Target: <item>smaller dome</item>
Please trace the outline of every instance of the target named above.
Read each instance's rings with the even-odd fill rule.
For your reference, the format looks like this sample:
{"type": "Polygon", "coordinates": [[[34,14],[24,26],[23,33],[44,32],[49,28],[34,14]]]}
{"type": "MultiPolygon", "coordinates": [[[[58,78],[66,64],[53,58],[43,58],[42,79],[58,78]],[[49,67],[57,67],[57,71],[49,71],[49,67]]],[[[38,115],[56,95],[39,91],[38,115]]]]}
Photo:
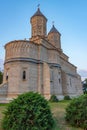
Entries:
{"type": "Polygon", "coordinates": [[[36,16],[41,16],[45,18],[47,21],[47,19],[42,13],[39,8],[39,6],[36,12],[31,18],[31,19],[36,16]]]}
{"type": "Polygon", "coordinates": [[[59,33],[61,35],[55,27],[54,24],[48,34],[53,33],[59,33]]]}

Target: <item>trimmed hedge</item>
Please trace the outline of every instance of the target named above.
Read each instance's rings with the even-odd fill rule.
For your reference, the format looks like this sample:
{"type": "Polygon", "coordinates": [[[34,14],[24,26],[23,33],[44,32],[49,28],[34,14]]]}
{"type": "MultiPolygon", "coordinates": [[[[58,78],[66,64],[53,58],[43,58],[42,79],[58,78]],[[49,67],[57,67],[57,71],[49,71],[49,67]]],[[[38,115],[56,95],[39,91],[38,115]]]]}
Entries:
{"type": "Polygon", "coordinates": [[[4,117],[2,124],[3,129],[6,130],[52,130],[53,126],[54,126],[54,122],[51,111],[50,112],[50,108],[48,104],[48,101],[43,98],[45,97],[43,97],[39,94],[37,93],[29,92],[18,96],[18,98],[13,100],[9,105],[4,113],[5,114],[4,117]]]}
{"type": "Polygon", "coordinates": [[[52,95],[49,101],[54,102],[58,102],[59,101],[56,96],[57,95],[52,95]]]}
{"type": "Polygon", "coordinates": [[[64,96],[64,100],[71,100],[70,96],[69,95],[65,95],[67,96],[64,96]]]}
{"type": "Polygon", "coordinates": [[[83,95],[79,97],[72,100],[71,101],[67,108],[66,109],[66,117],[65,118],[67,122],[73,126],[78,127],[84,128],[84,130],[87,130],[87,94],[83,95]]]}

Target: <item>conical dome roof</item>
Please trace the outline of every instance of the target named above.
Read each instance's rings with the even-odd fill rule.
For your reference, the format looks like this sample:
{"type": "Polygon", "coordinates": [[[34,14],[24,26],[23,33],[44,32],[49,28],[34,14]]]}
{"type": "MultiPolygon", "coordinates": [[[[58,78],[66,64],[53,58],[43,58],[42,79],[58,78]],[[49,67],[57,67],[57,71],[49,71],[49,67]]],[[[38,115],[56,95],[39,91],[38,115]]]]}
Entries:
{"type": "Polygon", "coordinates": [[[31,18],[31,19],[36,16],[41,16],[45,18],[47,21],[47,19],[40,10],[38,6],[38,8],[36,12],[31,18]]]}
{"type": "Polygon", "coordinates": [[[56,29],[54,25],[53,25],[51,29],[48,34],[53,33],[59,33],[61,35],[57,29],[56,29]]]}

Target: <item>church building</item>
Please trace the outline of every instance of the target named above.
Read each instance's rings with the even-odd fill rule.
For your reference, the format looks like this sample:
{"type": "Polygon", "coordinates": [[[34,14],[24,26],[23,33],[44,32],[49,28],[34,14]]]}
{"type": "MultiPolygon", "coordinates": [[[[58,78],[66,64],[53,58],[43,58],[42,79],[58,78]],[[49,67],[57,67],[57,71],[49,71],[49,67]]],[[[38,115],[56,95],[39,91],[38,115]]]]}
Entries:
{"type": "Polygon", "coordinates": [[[47,19],[42,12],[41,13],[39,6],[38,8],[34,15],[30,18],[31,28],[31,38],[28,40],[16,40],[9,42],[5,45],[5,54],[4,71],[3,84],[0,85],[0,102],[8,102],[14,98],[15,98],[20,94],[31,91],[37,92],[43,95],[46,99],[50,99],[51,95],[56,95],[56,97],[60,100],[64,98],[64,96],[68,95],[71,97],[75,97],[80,95],[84,92],[82,92],[81,78],[77,73],[77,67],[70,63],[69,61],[69,57],[65,54],[64,53],[61,47],[61,35],[54,25],[53,25],[48,34],[47,33],[47,19]]]}

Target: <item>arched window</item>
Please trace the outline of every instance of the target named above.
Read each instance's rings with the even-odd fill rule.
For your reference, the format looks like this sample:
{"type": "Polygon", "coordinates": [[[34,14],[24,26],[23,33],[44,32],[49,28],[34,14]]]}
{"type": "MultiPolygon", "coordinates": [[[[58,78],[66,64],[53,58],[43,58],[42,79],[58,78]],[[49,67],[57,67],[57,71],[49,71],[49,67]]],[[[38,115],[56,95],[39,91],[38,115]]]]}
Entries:
{"type": "Polygon", "coordinates": [[[23,80],[27,79],[26,78],[26,71],[24,69],[23,74],[23,80]]]}

